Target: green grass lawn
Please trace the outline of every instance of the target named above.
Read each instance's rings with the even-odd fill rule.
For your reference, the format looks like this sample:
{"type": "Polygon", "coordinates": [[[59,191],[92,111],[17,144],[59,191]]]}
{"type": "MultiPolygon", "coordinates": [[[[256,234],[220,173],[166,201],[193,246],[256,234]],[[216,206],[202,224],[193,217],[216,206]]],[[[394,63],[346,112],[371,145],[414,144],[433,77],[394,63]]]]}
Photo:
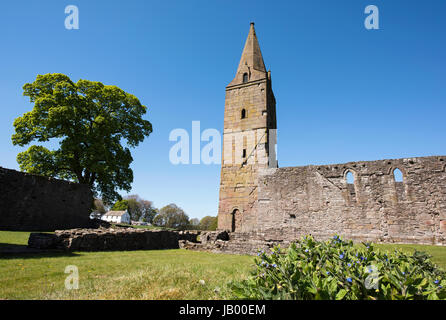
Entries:
{"type": "MultiPolygon", "coordinates": [[[[247,276],[253,264],[253,257],[178,250],[156,250],[148,251],[83,252],[34,254],[0,254],[0,299],[219,299],[224,298],[226,284],[231,280],[238,280],[247,276]],[[79,271],[79,290],[66,290],[64,283],[67,276],[64,272],[67,265],[76,265],[79,271]],[[204,280],[205,284],[200,284],[200,280],[204,280]]],[[[376,245],[383,250],[393,250],[397,247],[409,253],[415,249],[427,252],[432,255],[434,262],[446,270],[446,247],[441,247],[418,245],[387,245],[376,245]]],[[[9,245],[25,246],[30,232],[14,232],[0,231],[0,248],[9,245]]]]}
{"type": "MultiPolygon", "coordinates": [[[[252,261],[252,257],[180,250],[92,252],[58,253],[44,254],[26,254],[14,255],[8,254],[0,255],[0,299],[221,299],[227,282],[233,279],[240,279],[248,274],[252,261]],[[79,273],[79,290],[65,290],[65,278],[69,275],[64,273],[67,265],[74,265],[78,267],[79,273]],[[205,284],[200,284],[200,280],[204,280],[205,284]]],[[[8,232],[0,231],[0,243],[5,244],[26,245],[29,232],[8,232]]]]}
{"type": "Polygon", "coordinates": [[[407,244],[376,244],[375,247],[381,250],[392,251],[398,249],[404,252],[412,254],[416,250],[420,251],[424,251],[432,256],[432,261],[445,271],[446,269],[446,247],[444,246],[417,245],[407,244]]]}
{"type": "Polygon", "coordinates": [[[14,245],[27,245],[30,232],[7,231],[6,231],[0,231],[0,248],[2,247],[14,245]]]}

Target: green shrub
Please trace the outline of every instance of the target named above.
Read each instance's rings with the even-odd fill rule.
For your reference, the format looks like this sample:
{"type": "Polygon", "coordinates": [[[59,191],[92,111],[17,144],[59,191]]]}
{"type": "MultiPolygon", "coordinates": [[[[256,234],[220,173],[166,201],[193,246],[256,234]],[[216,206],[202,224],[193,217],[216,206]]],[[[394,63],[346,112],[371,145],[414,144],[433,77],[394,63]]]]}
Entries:
{"type": "Polygon", "coordinates": [[[362,299],[392,299],[396,300],[405,299],[446,299],[446,281],[445,272],[432,263],[429,255],[416,251],[412,256],[397,250],[391,254],[374,249],[372,244],[353,245],[352,241],[344,241],[337,236],[325,242],[315,241],[310,235],[293,244],[285,251],[281,251],[280,247],[275,247],[269,254],[260,250],[255,260],[256,268],[248,278],[240,282],[232,282],[229,286],[233,295],[229,298],[248,299],[302,299],[306,300],[321,299],[351,300],[362,299]]]}

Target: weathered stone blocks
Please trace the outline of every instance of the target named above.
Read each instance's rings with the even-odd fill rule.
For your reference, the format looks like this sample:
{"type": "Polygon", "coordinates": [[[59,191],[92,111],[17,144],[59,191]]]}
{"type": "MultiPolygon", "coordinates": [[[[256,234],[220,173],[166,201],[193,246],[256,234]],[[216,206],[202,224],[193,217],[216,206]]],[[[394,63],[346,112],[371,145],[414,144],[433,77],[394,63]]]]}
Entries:
{"type": "Polygon", "coordinates": [[[0,230],[52,231],[59,229],[63,229],[85,227],[89,227],[91,222],[89,217],[93,199],[93,195],[88,186],[69,182],[25,173],[0,167],[0,230]]]}
{"type": "Polygon", "coordinates": [[[259,231],[276,229],[282,232],[282,239],[291,239],[307,234],[312,234],[322,239],[327,238],[336,233],[354,240],[363,241],[436,244],[445,245],[445,225],[442,219],[446,213],[446,174],[443,170],[445,156],[357,162],[341,164],[259,170],[257,200],[252,210],[256,216],[255,223],[248,228],[259,231]],[[403,182],[396,182],[393,172],[398,168],[403,172],[403,182]],[[353,172],[355,177],[353,185],[348,183],[346,177],[347,172],[353,172]]]}
{"type": "Polygon", "coordinates": [[[28,247],[39,249],[58,249],[70,251],[106,251],[111,250],[116,251],[143,250],[175,249],[179,248],[179,241],[197,242],[197,237],[200,232],[182,232],[162,230],[153,230],[126,228],[111,228],[107,229],[101,228],[99,229],[82,229],[60,230],[56,231],[55,234],[31,233],[28,243],[28,247]]]}

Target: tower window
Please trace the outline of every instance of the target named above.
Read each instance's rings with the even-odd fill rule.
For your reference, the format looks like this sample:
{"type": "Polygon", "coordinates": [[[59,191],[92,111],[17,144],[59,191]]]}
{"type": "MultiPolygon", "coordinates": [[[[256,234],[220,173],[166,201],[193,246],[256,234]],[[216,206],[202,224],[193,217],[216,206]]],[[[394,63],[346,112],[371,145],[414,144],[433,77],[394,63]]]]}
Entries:
{"type": "Polygon", "coordinates": [[[248,81],[248,73],[244,73],[243,76],[243,83],[249,82],[248,81]]]}
{"type": "Polygon", "coordinates": [[[246,158],[246,149],[243,149],[243,156],[241,157],[246,158]]]}
{"type": "Polygon", "coordinates": [[[245,119],[246,117],[246,110],[244,109],[242,109],[241,114],[241,119],[245,119]]]}
{"type": "Polygon", "coordinates": [[[397,168],[393,171],[394,177],[395,182],[403,182],[403,175],[401,171],[397,168]]]}

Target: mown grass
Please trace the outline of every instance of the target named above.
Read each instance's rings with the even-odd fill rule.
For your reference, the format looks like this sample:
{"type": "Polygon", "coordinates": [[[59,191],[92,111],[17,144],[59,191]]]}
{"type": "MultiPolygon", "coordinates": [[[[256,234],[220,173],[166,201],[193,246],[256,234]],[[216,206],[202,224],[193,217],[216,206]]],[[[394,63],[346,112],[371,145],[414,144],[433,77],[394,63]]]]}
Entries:
{"type": "Polygon", "coordinates": [[[409,244],[375,244],[375,247],[381,250],[390,251],[394,251],[392,250],[398,249],[404,252],[411,254],[416,250],[420,251],[424,251],[432,256],[432,261],[445,271],[446,269],[446,246],[417,245],[409,244]]]}
{"type": "MultiPolygon", "coordinates": [[[[231,280],[239,280],[248,274],[252,264],[252,257],[246,256],[215,254],[203,252],[195,252],[183,250],[156,250],[150,251],[81,252],[40,254],[0,255],[0,299],[221,299],[224,295],[227,282],[231,280]],[[64,273],[67,265],[76,265],[79,271],[79,290],[65,290],[65,278],[69,275],[64,273]],[[200,284],[200,280],[204,280],[204,285],[200,284]]],[[[26,245],[29,233],[23,232],[0,232],[0,243],[7,241],[13,244],[26,245]]]]}
{"type": "MultiPolygon", "coordinates": [[[[226,284],[232,280],[239,280],[246,277],[253,266],[253,257],[178,250],[158,250],[152,251],[77,252],[70,253],[20,254],[0,254],[0,299],[223,299],[226,295],[226,284]],[[79,290],[65,290],[65,280],[68,275],[64,273],[67,265],[76,265],[79,271],[79,290]],[[204,280],[204,285],[200,284],[200,280],[204,280]]],[[[433,255],[433,261],[446,270],[446,247],[415,245],[400,245],[378,244],[378,248],[384,250],[393,250],[398,248],[409,253],[416,249],[433,255]]],[[[27,244],[29,233],[0,231],[0,247],[9,244],[23,246],[27,244]]]]}
{"type": "Polygon", "coordinates": [[[3,247],[14,245],[20,245],[25,246],[27,245],[30,232],[8,231],[0,231],[0,248],[3,247]]]}

